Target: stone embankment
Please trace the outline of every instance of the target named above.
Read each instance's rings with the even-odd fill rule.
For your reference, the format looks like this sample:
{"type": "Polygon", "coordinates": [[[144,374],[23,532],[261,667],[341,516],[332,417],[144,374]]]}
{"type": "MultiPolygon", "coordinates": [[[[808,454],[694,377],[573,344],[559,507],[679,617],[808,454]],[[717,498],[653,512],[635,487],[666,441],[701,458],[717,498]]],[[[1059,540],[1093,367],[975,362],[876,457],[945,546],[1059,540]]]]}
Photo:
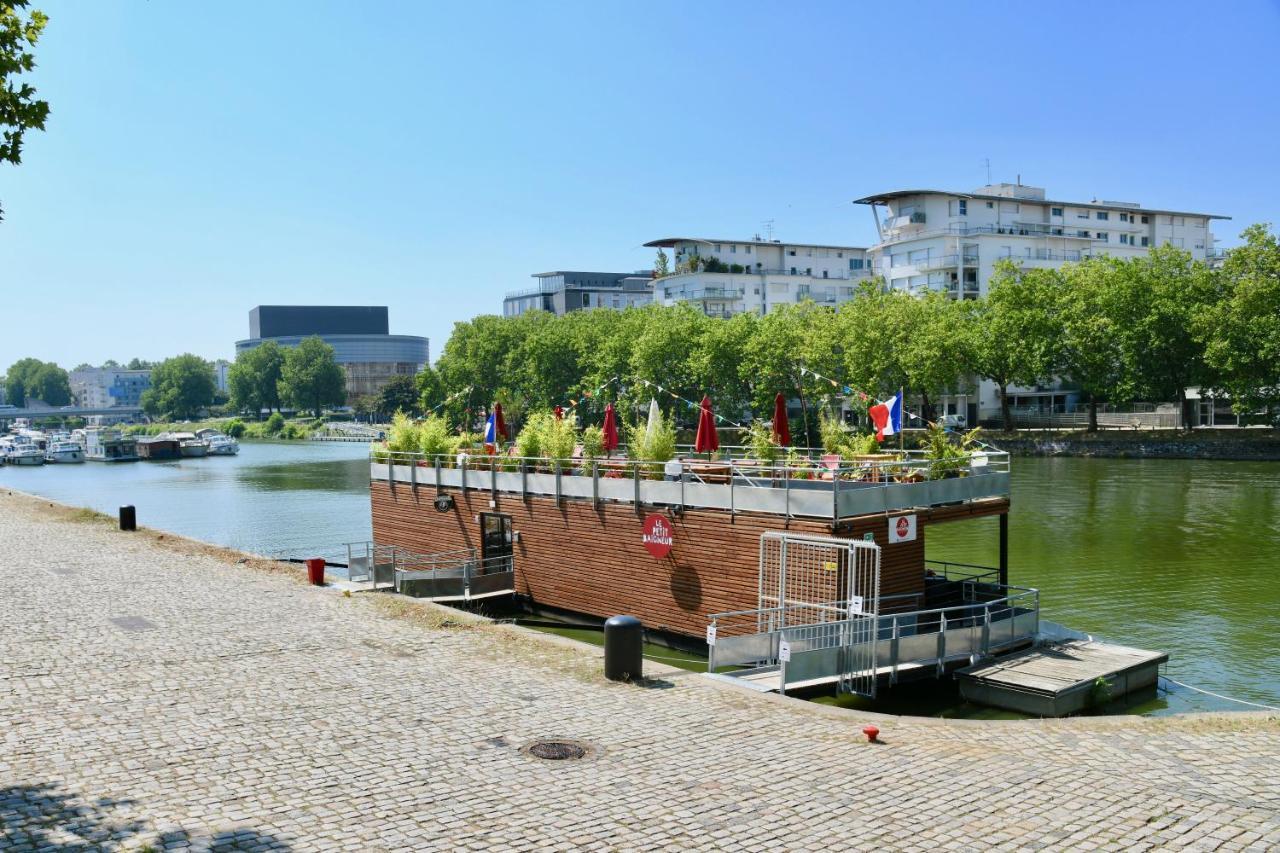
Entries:
{"type": "Polygon", "coordinates": [[[1272,430],[1197,430],[1189,432],[1170,430],[1142,431],[1105,430],[1095,433],[1082,432],[1021,431],[1015,434],[988,432],[983,434],[983,439],[1014,455],[1025,456],[1059,456],[1127,458],[1205,459],[1255,461],[1280,461],[1280,434],[1272,430]]]}
{"type": "Polygon", "coordinates": [[[698,675],[654,667],[643,686],[602,681],[599,652],[391,595],[350,595],[303,585],[296,570],[153,531],[123,534],[100,516],[0,492],[0,822],[0,848],[8,850],[189,849],[193,850],[638,849],[1142,849],[1173,847],[1267,850],[1280,847],[1280,720],[1263,714],[993,722],[876,717],[718,686],[698,675]],[[523,748],[547,738],[581,741],[588,751],[578,760],[542,761],[523,748]],[[874,718],[884,743],[867,745],[859,728],[874,718]]]}

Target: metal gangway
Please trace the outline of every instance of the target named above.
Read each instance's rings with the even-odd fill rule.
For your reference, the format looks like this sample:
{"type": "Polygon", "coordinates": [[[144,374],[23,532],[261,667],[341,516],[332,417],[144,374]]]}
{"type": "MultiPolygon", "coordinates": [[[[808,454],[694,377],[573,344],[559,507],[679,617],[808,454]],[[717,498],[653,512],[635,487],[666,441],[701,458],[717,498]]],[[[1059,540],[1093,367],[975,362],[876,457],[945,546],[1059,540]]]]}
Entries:
{"type": "Polygon", "coordinates": [[[452,551],[429,554],[415,554],[396,548],[393,567],[394,588],[397,593],[439,601],[466,601],[514,594],[515,587],[514,557],[510,555],[483,557],[477,548],[466,548],[452,551]]]}
{"type": "Polygon", "coordinates": [[[911,677],[940,677],[951,669],[1032,644],[1039,633],[1039,593],[1035,589],[1000,585],[983,577],[949,577],[934,572],[934,578],[945,591],[946,606],[918,609],[902,604],[903,598],[919,601],[928,595],[878,596],[879,548],[872,543],[771,533],[764,536],[783,541],[785,548],[762,541],[759,608],[712,614],[707,629],[709,675],[763,691],[776,692],[835,684],[838,691],[874,698],[880,681],[894,684],[911,677]],[[874,562],[875,586],[870,585],[870,563],[874,562]]]}

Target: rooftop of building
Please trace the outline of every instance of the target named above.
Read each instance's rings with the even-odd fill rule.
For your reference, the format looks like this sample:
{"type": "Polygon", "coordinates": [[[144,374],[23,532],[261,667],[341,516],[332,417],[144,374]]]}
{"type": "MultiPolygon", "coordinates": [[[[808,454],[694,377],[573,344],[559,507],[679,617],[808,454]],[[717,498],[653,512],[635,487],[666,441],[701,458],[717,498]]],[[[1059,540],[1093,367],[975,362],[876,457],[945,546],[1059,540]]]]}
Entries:
{"type": "Polygon", "coordinates": [[[1047,199],[1043,188],[1017,183],[1001,183],[981,187],[971,192],[937,189],[914,189],[890,191],[854,200],[854,204],[883,204],[900,198],[921,195],[942,195],[966,199],[1001,201],[1015,200],[1053,206],[1108,210],[1127,210],[1142,213],[1200,217],[1228,220],[1229,216],[1207,213],[1142,207],[1139,203],[1096,199],[1086,202],[1047,199]]]}
{"type": "Polygon", "coordinates": [[[826,244],[816,244],[778,240],[742,239],[703,238],[699,237],[665,237],[645,243],[643,247],[670,248],[679,243],[692,242],[708,245],[719,244],[731,244],[761,246],[782,248],[786,247],[832,249],[854,251],[865,251],[867,247],[846,245],[826,244]]]}

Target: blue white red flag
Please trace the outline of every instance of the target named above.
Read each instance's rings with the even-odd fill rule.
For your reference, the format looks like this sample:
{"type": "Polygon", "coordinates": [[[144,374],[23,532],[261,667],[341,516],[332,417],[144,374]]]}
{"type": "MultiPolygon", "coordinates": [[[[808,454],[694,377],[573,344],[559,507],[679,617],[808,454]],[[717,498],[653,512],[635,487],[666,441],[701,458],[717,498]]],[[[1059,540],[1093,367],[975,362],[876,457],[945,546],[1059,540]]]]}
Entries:
{"type": "Polygon", "coordinates": [[[483,438],[483,443],[487,446],[496,448],[497,438],[496,413],[491,411],[487,420],[483,438]]]}
{"type": "Polygon", "coordinates": [[[902,392],[899,393],[889,400],[881,402],[869,408],[869,416],[876,430],[876,437],[877,441],[883,441],[885,437],[899,433],[902,429],[902,392]]]}

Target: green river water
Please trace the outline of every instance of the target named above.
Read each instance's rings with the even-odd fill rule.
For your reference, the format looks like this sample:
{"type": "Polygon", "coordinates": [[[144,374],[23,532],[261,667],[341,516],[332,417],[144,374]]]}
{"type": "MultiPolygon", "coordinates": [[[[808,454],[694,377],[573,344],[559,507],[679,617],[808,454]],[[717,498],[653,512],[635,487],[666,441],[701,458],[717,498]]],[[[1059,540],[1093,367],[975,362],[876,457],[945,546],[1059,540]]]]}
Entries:
{"type": "MultiPolygon", "coordinates": [[[[1010,541],[1010,583],[1040,588],[1044,617],[1107,640],[1170,653],[1168,677],[1228,696],[1280,707],[1280,463],[1161,460],[1029,459],[1013,459],[1010,541]]],[[[370,538],[367,449],[360,444],[245,443],[239,457],[192,459],[169,462],[0,468],[0,485],[111,513],[123,503],[136,504],[141,524],[256,553],[300,555],[370,538]]],[[[995,518],[929,527],[926,545],[929,558],[995,565],[998,543],[995,518]]],[[[1200,710],[1247,710],[1242,706],[1176,687],[1127,710],[1155,714],[1200,710]]],[[[946,695],[929,699],[903,691],[881,709],[985,716],[989,713],[957,706],[946,695]]],[[[653,655],[688,659],[686,654],[651,648],[653,655]]]]}

